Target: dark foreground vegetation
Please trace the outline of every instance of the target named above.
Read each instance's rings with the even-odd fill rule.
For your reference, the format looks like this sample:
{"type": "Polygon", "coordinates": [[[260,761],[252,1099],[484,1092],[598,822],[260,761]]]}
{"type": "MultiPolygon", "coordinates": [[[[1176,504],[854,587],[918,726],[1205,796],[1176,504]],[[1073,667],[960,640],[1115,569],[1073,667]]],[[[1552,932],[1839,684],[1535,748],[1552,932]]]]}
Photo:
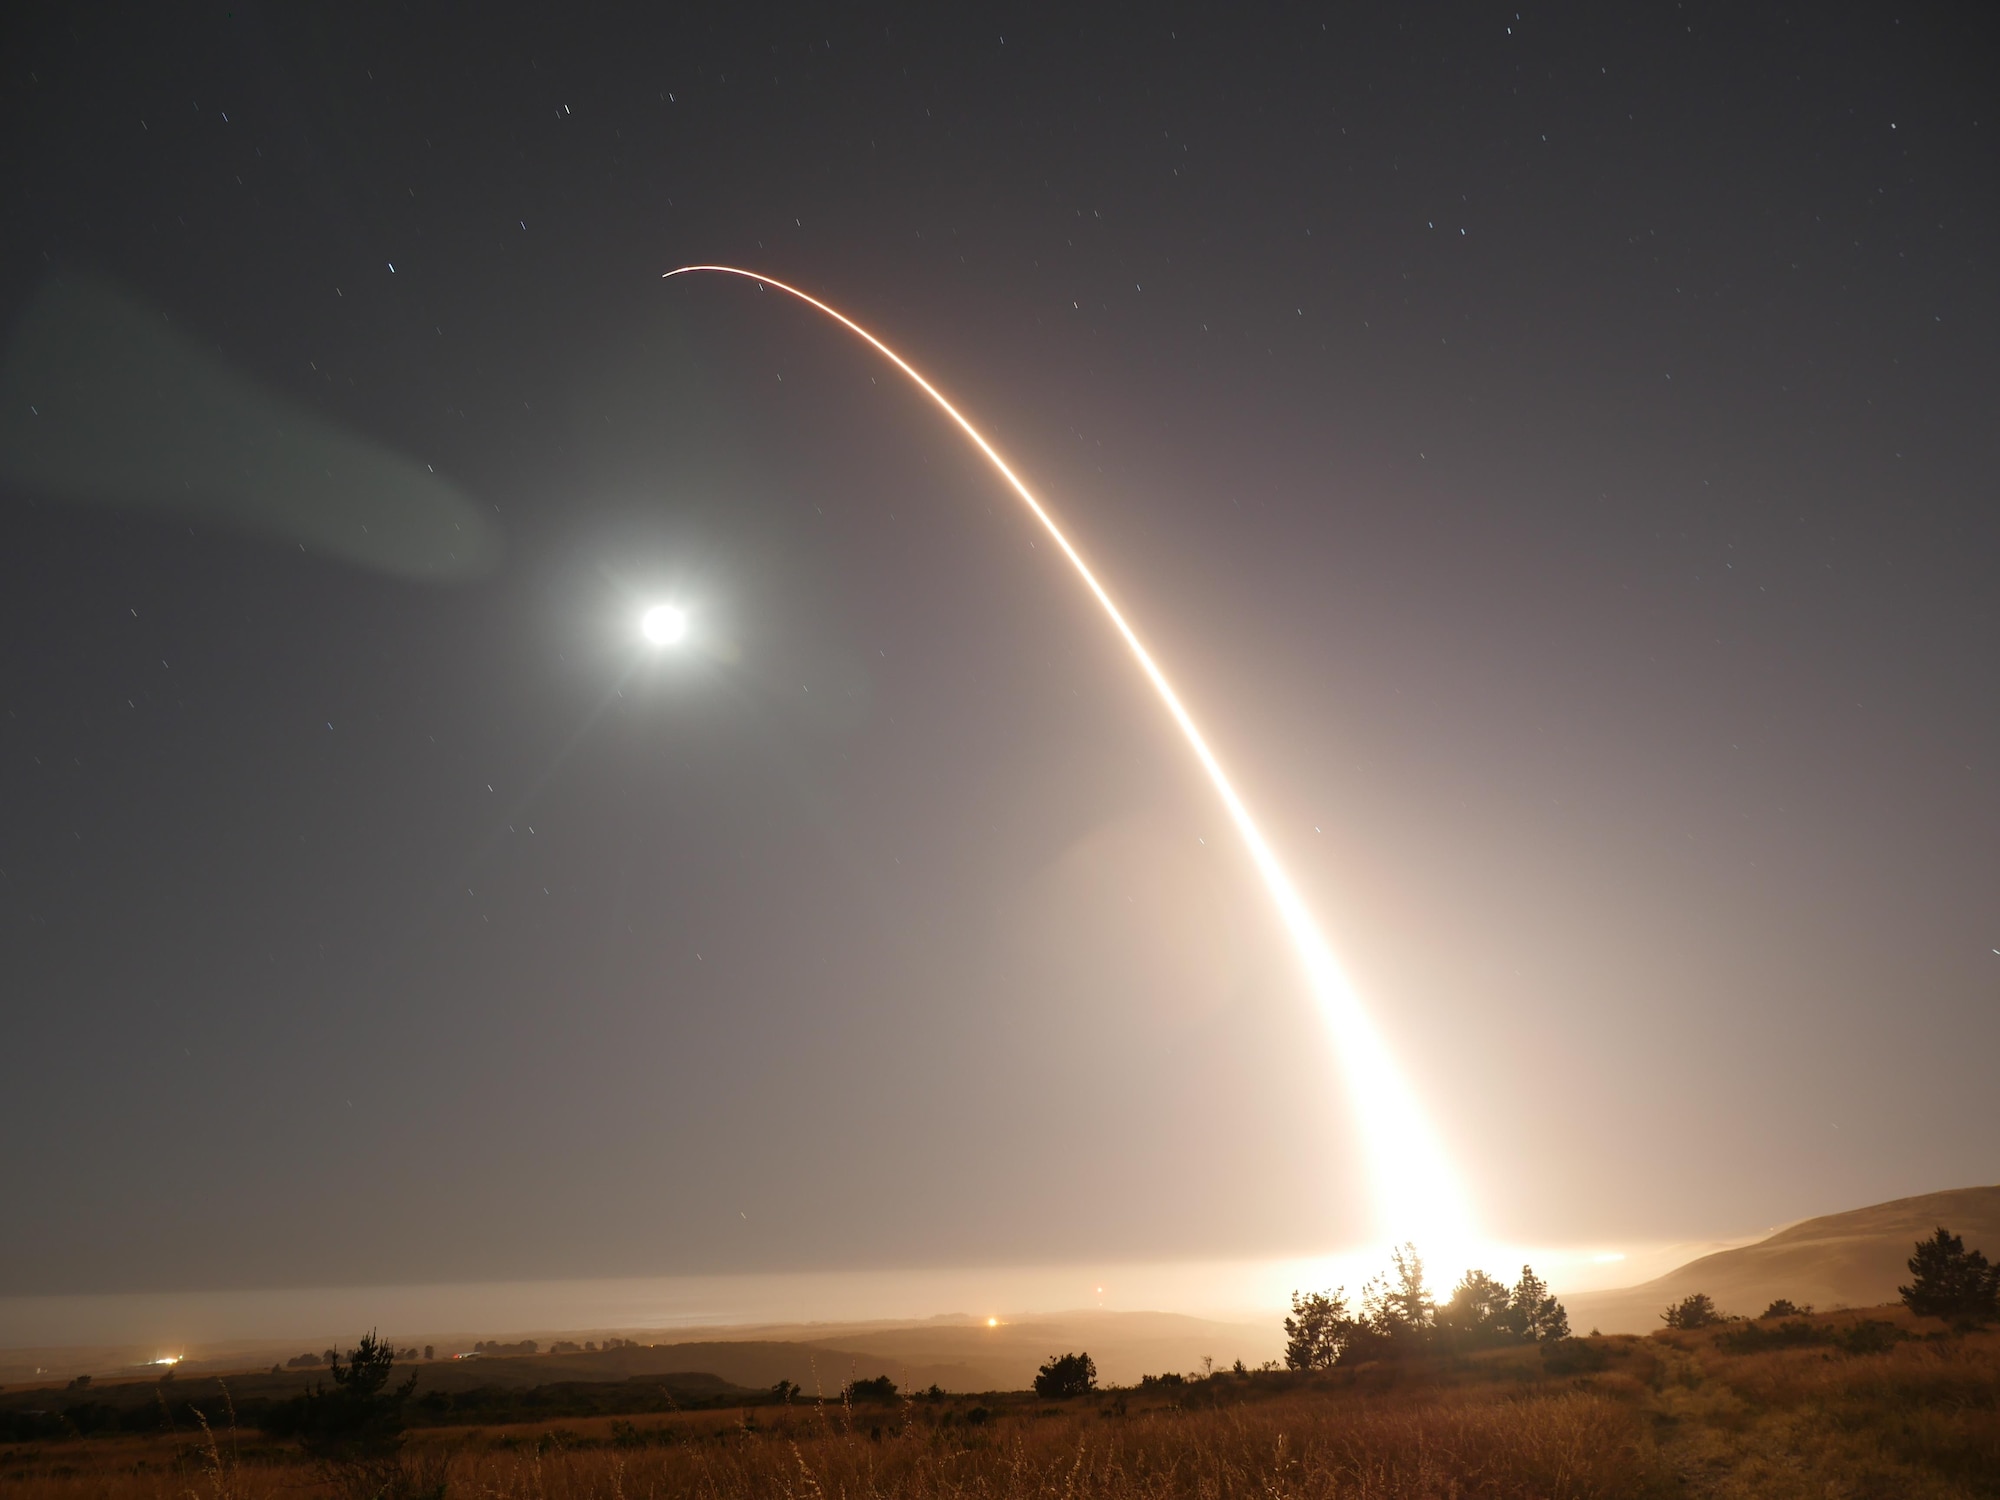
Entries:
{"type": "Polygon", "coordinates": [[[1273,1500],[1611,1500],[1616,1497],[2000,1499],[2000,1332],[1990,1331],[2000,1280],[1983,1258],[1943,1232],[1918,1247],[1902,1306],[1821,1314],[1780,1299],[1756,1319],[1730,1316],[1697,1294],[1667,1310],[1667,1327],[1650,1336],[1570,1337],[1558,1306],[1529,1271],[1512,1287],[1474,1275],[1443,1306],[1432,1302],[1410,1251],[1349,1310],[1339,1294],[1295,1299],[1289,1368],[1150,1376],[1137,1388],[1099,1390],[1088,1354],[1052,1355],[1029,1394],[902,1393],[888,1378],[855,1379],[834,1399],[808,1399],[790,1382],[752,1393],[700,1376],[425,1393],[373,1336],[324,1366],[331,1380],[247,1412],[216,1379],[10,1394],[0,1425],[0,1492],[27,1500],[275,1500],[292,1496],[347,1500],[636,1500],[643,1496],[714,1500],[944,1500],[1061,1495],[1066,1500],[1273,1500]]]}
{"type": "Polygon", "coordinates": [[[2000,1497],[2000,1332],[1964,1331],[1892,1307],[1628,1337],[1574,1339],[1348,1365],[1325,1371],[1229,1372],[1073,1397],[905,1395],[812,1401],[767,1392],[724,1408],[408,1428],[389,1441],[367,1411],[345,1412],[315,1438],[195,1420],[157,1431],[41,1439],[0,1447],[0,1487],[23,1500],[429,1496],[635,1500],[640,1497],[940,1500],[968,1496],[1170,1497],[1295,1496],[1321,1500],[1646,1497],[2000,1497]],[[1856,1343],[1850,1330],[1875,1323],[1895,1330],[1894,1340],[1856,1343]],[[1775,1336],[1746,1344],[1744,1334],[1769,1322],[1775,1336]]]}

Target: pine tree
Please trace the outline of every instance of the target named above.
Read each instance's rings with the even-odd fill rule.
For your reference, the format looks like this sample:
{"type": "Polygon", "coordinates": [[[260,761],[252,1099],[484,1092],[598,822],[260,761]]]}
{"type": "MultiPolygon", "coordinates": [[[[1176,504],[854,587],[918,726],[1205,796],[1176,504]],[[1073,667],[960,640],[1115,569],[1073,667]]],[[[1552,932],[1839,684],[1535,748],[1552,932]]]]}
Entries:
{"type": "Polygon", "coordinates": [[[1437,1308],[1436,1323],[1439,1331],[1454,1342],[1475,1344],[1506,1340],[1514,1336],[1508,1321],[1510,1291],[1504,1283],[1479,1269],[1466,1272],[1448,1302],[1437,1308]]]}
{"type": "Polygon", "coordinates": [[[1436,1306],[1426,1285],[1423,1263],[1413,1243],[1407,1243],[1391,1251],[1391,1275],[1373,1279],[1364,1290],[1364,1317],[1374,1333],[1393,1342],[1425,1338],[1435,1328],[1436,1306]]]}
{"type": "Polygon", "coordinates": [[[1286,1368],[1298,1371],[1328,1370],[1337,1362],[1353,1337],[1356,1321],[1349,1315],[1343,1288],[1329,1292],[1304,1294],[1295,1291],[1291,1298],[1292,1315],[1284,1319],[1283,1327],[1287,1338],[1284,1357],[1286,1368]]]}
{"type": "Polygon", "coordinates": [[[1523,1265],[1521,1278],[1511,1294],[1507,1311],[1507,1324],[1517,1337],[1534,1342],[1547,1342],[1567,1338],[1570,1334],[1566,1310],[1529,1265],[1523,1265]]]}
{"type": "Polygon", "coordinates": [[[2000,1267],[1990,1266],[1980,1250],[1966,1251],[1962,1238],[1940,1226],[1931,1238],[1918,1242],[1907,1264],[1914,1278],[1911,1284],[1897,1288],[1906,1306],[1916,1314],[1941,1318],[1963,1326],[1974,1326],[2000,1316],[2000,1267]]]}

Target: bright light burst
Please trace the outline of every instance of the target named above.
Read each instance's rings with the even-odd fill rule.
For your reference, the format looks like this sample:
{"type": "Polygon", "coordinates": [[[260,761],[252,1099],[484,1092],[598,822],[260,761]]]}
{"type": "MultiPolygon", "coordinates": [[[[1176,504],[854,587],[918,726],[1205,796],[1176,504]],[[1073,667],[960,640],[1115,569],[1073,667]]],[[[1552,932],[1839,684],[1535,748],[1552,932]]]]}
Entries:
{"type": "Polygon", "coordinates": [[[689,622],[687,611],[670,604],[658,604],[646,610],[640,621],[640,632],[649,643],[659,647],[676,645],[686,637],[689,622]]]}
{"type": "Polygon", "coordinates": [[[1179,696],[1116,604],[1046,509],[985,438],[924,376],[872,333],[831,306],[797,288],[752,270],[720,265],[692,265],[665,273],[666,277],[702,272],[733,276],[784,292],[841,324],[901,370],[977,447],[1062,552],[1125,642],[1203,768],[1243,842],[1287,930],[1317,1004],[1332,1031],[1367,1150],[1374,1186],[1378,1236],[1391,1240],[1415,1239],[1436,1267],[1456,1266],[1474,1247],[1472,1218],[1461,1186],[1417,1100],[1310,913],[1179,696]]]}

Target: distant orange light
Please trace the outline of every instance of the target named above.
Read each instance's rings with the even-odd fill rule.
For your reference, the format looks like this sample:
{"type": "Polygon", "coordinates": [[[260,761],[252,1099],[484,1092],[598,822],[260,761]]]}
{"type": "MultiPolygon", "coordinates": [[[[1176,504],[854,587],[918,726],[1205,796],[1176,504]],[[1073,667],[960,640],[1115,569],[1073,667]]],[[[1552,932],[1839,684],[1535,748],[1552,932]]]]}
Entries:
{"type": "Polygon", "coordinates": [[[995,1328],[1000,1325],[997,1317],[989,1317],[986,1322],[986,1326],[990,1328],[995,1328]]]}

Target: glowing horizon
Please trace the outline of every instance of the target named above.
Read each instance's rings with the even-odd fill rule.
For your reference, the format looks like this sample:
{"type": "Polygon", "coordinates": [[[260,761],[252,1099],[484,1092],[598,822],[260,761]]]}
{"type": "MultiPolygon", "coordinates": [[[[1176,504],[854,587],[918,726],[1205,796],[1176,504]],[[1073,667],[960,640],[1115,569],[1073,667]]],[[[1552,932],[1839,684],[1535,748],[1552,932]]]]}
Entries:
{"type": "Polygon", "coordinates": [[[897,367],[959,427],[1025,505],[1077,573],[1129,648],[1203,769],[1248,852],[1292,942],[1319,1010],[1332,1032],[1368,1156],[1378,1234],[1388,1242],[1415,1241],[1428,1262],[1441,1268],[1475,1252],[1473,1221],[1462,1187],[1414,1094],[1309,911],[1175,689],[1100,581],[1043,505],[984,436],[928,379],[881,339],[837,309],[798,288],[758,272],[726,265],[688,265],[663,273],[663,279],[694,273],[724,274],[780,290],[845,327],[897,367]]]}

